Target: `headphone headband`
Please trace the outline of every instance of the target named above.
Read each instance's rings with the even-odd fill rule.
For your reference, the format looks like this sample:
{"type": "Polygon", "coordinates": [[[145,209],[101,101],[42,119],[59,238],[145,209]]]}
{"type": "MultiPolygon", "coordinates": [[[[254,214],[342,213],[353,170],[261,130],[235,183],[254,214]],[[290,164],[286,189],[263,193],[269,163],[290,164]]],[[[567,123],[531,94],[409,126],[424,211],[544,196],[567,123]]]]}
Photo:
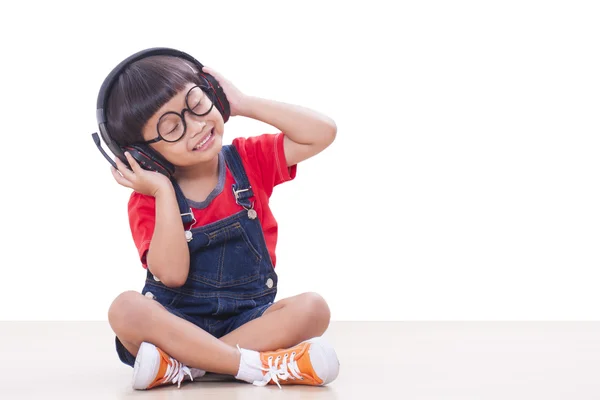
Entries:
{"type": "Polygon", "coordinates": [[[97,108],[96,115],[98,124],[106,123],[105,108],[109,93],[120,75],[127,67],[135,62],[147,57],[163,55],[181,58],[189,61],[199,67],[199,73],[202,73],[203,66],[200,62],[190,55],[184,52],[175,49],[160,47],[151,48],[137,52],[119,63],[108,75],[101,86],[97,100],[97,108]]]}
{"type": "MultiPolygon", "coordinates": [[[[198,73],[210,86],[210,97],[221,114],[225,123],[230,117],[230,105],[218,81],[210,75],[203,72],[203,65],[192,56],[184,52],[174,49],[162,47],[156,47],[140,51],[128,57],[117,65],[107,76],[101,86],[97,100],[96,118],[99,128],[100,135],[112,153],[128,166],[127,160],[124,156],[124,149],[112,140],[107,126],[106,107],[109,94],[121,73],[131,64],[144,58],[161,55],[171,56],[184,59],[195,65],[198,69],[198,73]]],[[[148,145],[131,145],[127,149],[143,168],[160,172],[168,176],[172,175],[175,167],[148,145]]],[[[92,136],[98,148],[106,159],[116,168],[116,164],[102,148],[98,136],[95,132],[92,136]]]]}

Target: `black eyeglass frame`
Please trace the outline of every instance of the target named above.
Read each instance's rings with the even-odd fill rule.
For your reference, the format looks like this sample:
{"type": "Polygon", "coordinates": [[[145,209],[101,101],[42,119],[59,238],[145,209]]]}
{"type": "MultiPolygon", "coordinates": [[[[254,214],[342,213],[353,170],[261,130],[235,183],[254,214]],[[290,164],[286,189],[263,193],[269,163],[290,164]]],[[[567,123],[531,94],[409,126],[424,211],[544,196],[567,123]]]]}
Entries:
{"type": "Polygon", "coordinates": [[[189,111],[192,114],[199,117],[205,116],[211,112],[214,106],[214,101],[213,103],[208,95],[209,88],[197,85],[189,89],[186,95],[185,99],[185,103],[186,107],[182,109],[181,114],[173,111],[169,111],[165,113],[159,118],[157,122],[156,129],[158,136],[155,138],[147,141],[139,142],[141,144],[150,144],[158,142],[162,140],[169,143],[173,143],[177,142],[182,139],[185,135],[187,128],[185,117],[185,112],[189,111]],[[180,137],[174,140],[169,140],[163,137],[160,132],[159,127],[161,121],[165,116],[173,114],[178,116],[182,122],[183,126],[183,131],[180,137]],[[200,88],[204,93],[206,99],[211,102],[211,105],[207,112],[200,114],[194,112],[192,106],[191,108],[188,102],[188,98],[192,90],[196,88],[200,88]]]}

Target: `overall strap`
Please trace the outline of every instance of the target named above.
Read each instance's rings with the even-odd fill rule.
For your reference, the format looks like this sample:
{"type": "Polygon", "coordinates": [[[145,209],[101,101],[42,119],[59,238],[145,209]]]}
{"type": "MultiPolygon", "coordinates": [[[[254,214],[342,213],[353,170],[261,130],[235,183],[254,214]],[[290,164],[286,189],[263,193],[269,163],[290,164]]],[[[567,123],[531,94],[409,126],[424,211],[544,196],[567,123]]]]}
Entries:
{"type": "Polygon", "coordinates": [[[196,221],[195,220],[192,211],[188,204],[187,200],[180,187],[174,178],[172,178],[171,181],[173,185],[175,192],[180,212],[184,226],[186,226],[196,221]]]}
{"type": "Polygon", "coordinates": [[[240,156],[235,146],[231,145],[222,146],[222,151],[227,165],[235,181],[235,182],[232,186],[233,193],[237,204],[247,209],[253,208],[253,203],[249,200],[254,196],[240,156]]]}

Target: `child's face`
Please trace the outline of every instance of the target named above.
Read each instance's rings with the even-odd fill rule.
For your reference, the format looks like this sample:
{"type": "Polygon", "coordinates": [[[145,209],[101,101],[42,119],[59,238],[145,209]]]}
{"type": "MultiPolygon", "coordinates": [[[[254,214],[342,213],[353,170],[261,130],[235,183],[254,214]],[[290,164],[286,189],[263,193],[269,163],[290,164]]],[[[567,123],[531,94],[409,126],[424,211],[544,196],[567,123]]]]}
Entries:
{"type": "MultiPolygon", "coordinates": [[[[186,127],[182,138],[175,142],[168,142],[163,139],[150,145],[176,167],[185,167],[194,166],[214,160],[222,148],[222,136],[224,132],[224,122],[222,116],[214,105],[208,114],[199,117],[188,110],[184,114],[186,127]]],[[[183,90],[178,93],[155,113],[144,126],[142,133],[145,141],[155,139],[158,135],[158,125],[160,120],[160,128],[162,137],[169,140],[169,133],[183,128],[176,123],[182,121],[171,113],[181,114],[182,110],[186,108],[186,96],[188,96],[188,104],[193,107],[200,102],[205,105],[211,104],[209,97],[197,88],[190,92],[190,90],[196,85],[190,82],[183,90]],[[164,116],[169,111],[170,115],[164,116]]]]}

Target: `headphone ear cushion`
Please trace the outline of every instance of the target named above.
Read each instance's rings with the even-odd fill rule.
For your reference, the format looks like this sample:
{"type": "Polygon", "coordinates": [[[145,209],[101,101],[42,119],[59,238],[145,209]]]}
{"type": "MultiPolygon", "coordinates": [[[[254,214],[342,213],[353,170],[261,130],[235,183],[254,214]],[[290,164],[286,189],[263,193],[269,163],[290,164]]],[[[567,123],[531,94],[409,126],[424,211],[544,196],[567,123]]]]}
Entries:
{"type": "Polygon", "coordinates": [[[175,171],[175,167],[161,155],[153,149],[147,145],[139,144],[124,146],[122,151],[127,151],[138,163],[142,168],[146,170],[158,172],[163,174],[170,178],[171,178],[175,171]]]}
{"type": "Polygon", "coordinates": [[[212,75],[204,73],[200,73],[200,76],[205,79],[211,89],[208,94],[210,98],[213,103],[217,108],[222,115],[224,122],[227,122],[230,116],[230,105],[223,90],[221,86],[218,82],[212,75]]]}

